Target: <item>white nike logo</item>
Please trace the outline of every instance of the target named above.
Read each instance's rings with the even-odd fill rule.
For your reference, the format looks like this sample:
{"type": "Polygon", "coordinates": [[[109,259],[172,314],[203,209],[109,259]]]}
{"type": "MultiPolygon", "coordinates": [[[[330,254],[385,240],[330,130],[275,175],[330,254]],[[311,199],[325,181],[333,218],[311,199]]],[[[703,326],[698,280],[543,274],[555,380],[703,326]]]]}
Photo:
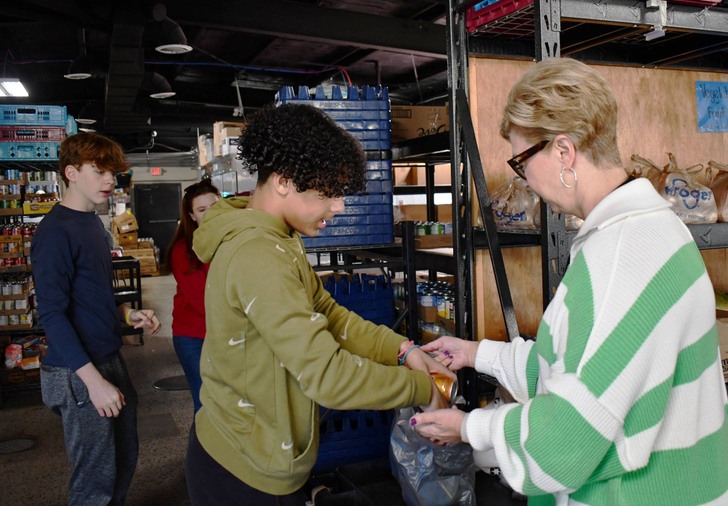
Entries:
{"type": "Polygon", "coordinates": [[[253,404],[245,402],[243,399],[240,399],[237,404],[238,406],[238,407],[242,408],[253,407],[253,404]]]}
{"type": "Polygon", "coordinates": [[[244,310],[244,313],[247,315],[249,312],[252,305],[257,298],[257,295],[247,306],[244,310]]]}
{"type": "Polygon", "coordinates": [[[285,251],[279,244],[276,244],[276,249],[282,252],[286,252],[285,251]]]}
{"type": "Polygon", "coordinates": [[[285,451],[289,450],[292,448],[293,444],[292,442],[288,443],[283,442],[281,445],[281,448],[285,451]]]}
{"type": "Polygon", "coordinates": [[[348,326],[350,322],[350,319],[347,319],[347,323],[346,323],[344,331],[342,335],[340,336],[342,340],[347,340],[348,338],[347,334],[348,330],[348,326]]]}
{"type": "Polygon", "coordinates": [[[231,346],[233,346],[244,343],[245,342],[245,338],[239,339],[241,340],[235,340],[234,338],[230,338],[229,342],[227,343],[231,346]]]}

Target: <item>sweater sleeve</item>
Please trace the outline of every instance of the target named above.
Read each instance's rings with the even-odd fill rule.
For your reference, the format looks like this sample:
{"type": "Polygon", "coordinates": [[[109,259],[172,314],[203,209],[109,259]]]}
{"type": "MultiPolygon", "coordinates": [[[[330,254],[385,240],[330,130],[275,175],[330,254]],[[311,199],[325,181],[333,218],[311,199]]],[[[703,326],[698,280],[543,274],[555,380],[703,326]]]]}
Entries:
{"type": "MultiPolygon", "coordinates": [[[[228,276],[227,297],[232,304],[237,304],[261,335],[280,362],[298,381],[306,395],[318,403],[334,409],[388,409],[396,407],[427,404],[431,395],[431,380],[425,373],[401,367],[386,366],[367,359],[366,356],[386,355],[393,339],[385,337],[382,330],[335,303],[331,297],[311,276],[315,276],[310,265],[300,266],[297,259],[292,262],[289,253],[271,247],[268,239],[257,239],[246,243],[244,250],[235,255],[229,266],[234,272],[245,272],[245,276],[228,276]],[[370,337],[374,351],[365,350],[365,337],[370,337]],[[336,340],[331,330],[338,334],[336,340]]],[[[395,351],[391,360],[397,360],[395,351]]]]}
{"type": "Polygon", "coordinates": [[[377,325],[362,318],[357,314],[338,304],[324,287],[320,277],[311,270],[310,275],[312,284],[316,287],[314,292],[315,310],[327,317],[328,329],[342,348],[352,354],[367,358],[381,364],[390,365],[397,365],[397,357],[400,345],[404,341],[404,337],[397,334],[384,325],[377,325]]]}
{"type": "Polygon", "coordinates": [[[74,371],[92,361],[85,350],[77,332],[69,317],[69,306],[71,299],[71,284],[74,274],[74,263],[70,244],[61,227],[44,227],[43,234],[37,233],[32,242],[32,264],[38,302],[38,309],[40,321],[51,344],[67,366],[74,371]]]}
{"type": "Polygon", "coordinates": [[[533,341],[527,341],[519,337],[508,343],[484,339],[479,344],[475,362],[475,369],[479,372],[495,377],[503,387],[511,393],[517,401],[523,403],[535,395],[538,376],[538,357],[533,341]]]}

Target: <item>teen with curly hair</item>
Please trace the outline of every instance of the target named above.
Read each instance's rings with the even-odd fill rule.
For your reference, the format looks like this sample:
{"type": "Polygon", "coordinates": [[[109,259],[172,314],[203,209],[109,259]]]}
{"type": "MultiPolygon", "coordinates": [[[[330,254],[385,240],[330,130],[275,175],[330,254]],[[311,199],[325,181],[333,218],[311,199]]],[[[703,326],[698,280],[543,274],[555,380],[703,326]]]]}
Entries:
{"type": "Polygon", "coordinates": [[[257,188],[251,197],[222,200],[210,208],[194,236],[193,247],[202,262],[211,262],[205,299],[207,332],[201,356],[202,404],[192,428],[187,458],[187,482],[192,504],[304,505],[307,496],[302,489],[317,458],[319,435],[319,404],[334,409],[387,409],[421,404],[429,409],[446,406],[428,373],[433,370],[452,375],[445,367],[418,349],[408,350],[409,342],[388,328],[370,323],[336,303],[308,262],[300,235],[314,236],[326,226],[326,222],[344,209],[342,195],[365,189],[365,160],[358,142],[317,108],[301,105],[286,105],[258,111],[240,137],[240,154],[252,172],[258,172],[257,188]],[[398,357],[406,349],[406,367],[397,367],[398,357]]]}

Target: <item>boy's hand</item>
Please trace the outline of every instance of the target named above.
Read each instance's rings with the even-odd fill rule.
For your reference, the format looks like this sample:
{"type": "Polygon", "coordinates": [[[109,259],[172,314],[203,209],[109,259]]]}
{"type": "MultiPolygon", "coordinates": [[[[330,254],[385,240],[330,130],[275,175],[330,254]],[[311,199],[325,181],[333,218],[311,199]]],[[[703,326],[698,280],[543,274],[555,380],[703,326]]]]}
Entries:
{"type": "Polygon", "coordinates": [[[90,400],[98,412],[99,416],[112,417],[118,417],[122,408],[125,406],[125,400],[123,395],[117,387],[103,378],[100,378],[94,385],[88,388],[90,400]]]}
{"type": "Polygon", "coordinates": [[[416,370],[420,370],[429,374],[438,373],[453,379],[456,378],[455,374],[448,369],[445,365],[429,354],[424,352],[422,348],[417,348],[412,350],[407,354],[405,364],[411,369],[416,370]]]}
{"type": "Polygon", "coordinates": [[[138,310],[130,310],[129,317],[128,319],[134,329],[142,328],[149,328],[152,335],[156,334],[160,330],[161,325],[153,310],[149,309],[142,309],[138,310]]]}

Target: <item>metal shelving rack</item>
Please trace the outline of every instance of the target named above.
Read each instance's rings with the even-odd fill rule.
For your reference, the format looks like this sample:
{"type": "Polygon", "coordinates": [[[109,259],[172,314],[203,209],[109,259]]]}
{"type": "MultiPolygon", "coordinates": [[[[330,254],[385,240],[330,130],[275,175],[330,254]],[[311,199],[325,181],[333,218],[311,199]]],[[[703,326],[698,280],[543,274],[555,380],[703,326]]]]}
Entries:
{"type": "MultiPolygon", "coordinates": [[[[474,0],[448,0],[447,33],[450,134],[450,160],[452,171],[454,254],[456,265],[457,334],[464,339],[475,339],[473,312],[473,249],[487,247],[483,231],[474,229],[470,209],[473,176],[471,162],[464,153],[463,112],[457,95],[467,96],[469,55],[538,59],[579,55],[588,61],[654,67],[728,69],[728,60],[722,59],[721,53],[728,45],[728,10],[728,9],[669,3],[663,0],[636,3],[632,0],[604,0],[597,2],[578,0],[500,0],[521,4],[521,8],[479,27],[470,35],[466,29],[466,10],[478,2],[474,0]],[[665,30],[666,48],[675,54],[662,54],[645,44],[652,38],[647,34],[660,29],[665,30]],[[697,38],[686,42],[686,34],[697,38]]],[[[541,205],[541,234],[502,235],[502,246],[523,244],[542,245],[543,299],[545,307],[550,301],[568,265],[569,248],[574,233],[566,231],[563,218],[541,205]]],[[[700,249],[728,248],[728,223],[688,226],[700,249]]],[[[470,408],[475,407],[476,382],[465,377],[464,390],[470,408]]],[[[503,308],[508,327],[508,313],[513,308],[503,308]]]]}

